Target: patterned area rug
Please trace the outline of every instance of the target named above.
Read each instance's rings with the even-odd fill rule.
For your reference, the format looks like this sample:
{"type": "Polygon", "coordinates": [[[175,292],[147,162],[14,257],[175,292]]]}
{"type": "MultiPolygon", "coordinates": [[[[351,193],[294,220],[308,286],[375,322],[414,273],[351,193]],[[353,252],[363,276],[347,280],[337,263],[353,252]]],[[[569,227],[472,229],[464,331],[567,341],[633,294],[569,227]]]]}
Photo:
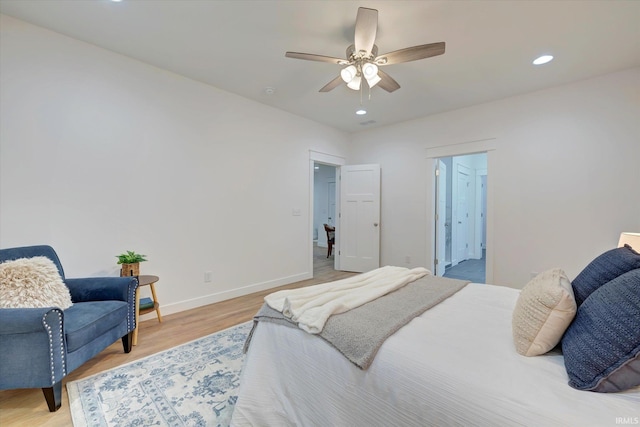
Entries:
{"type": "Polygon", "coordinates": [[[146,426],[228,426],[236,399],[236,395],[243,358],[242,348],[253,322],[247,322],[208,336],[89,377],[67,383],[72,419],[75,427],[146,426]]]}

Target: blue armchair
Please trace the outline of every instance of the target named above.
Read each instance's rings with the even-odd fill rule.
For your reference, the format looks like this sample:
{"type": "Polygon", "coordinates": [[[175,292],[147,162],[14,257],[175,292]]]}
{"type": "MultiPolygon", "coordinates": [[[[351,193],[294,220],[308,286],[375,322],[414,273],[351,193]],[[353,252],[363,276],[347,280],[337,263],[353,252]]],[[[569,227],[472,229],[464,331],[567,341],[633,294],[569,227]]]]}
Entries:
{"type": "Polygon", "coordinates": [[[131,352],[133,332],[136,326],[135,309],[135,295],[138,285],[137,277],[109,277],[74,279],[66,279],[57,253],[49,246],[32,246],[18,248],[0,249],[0,262],[38,256],[45,256],[53,261],[70,293],[73,305],[65,310],[56,307],[42,308],[0,308],[0,390],[23,388],[42,388],[49,409],[52,413],[61,407],[62,379],[71,372],[121,338],[125,353],[131,352]]]}

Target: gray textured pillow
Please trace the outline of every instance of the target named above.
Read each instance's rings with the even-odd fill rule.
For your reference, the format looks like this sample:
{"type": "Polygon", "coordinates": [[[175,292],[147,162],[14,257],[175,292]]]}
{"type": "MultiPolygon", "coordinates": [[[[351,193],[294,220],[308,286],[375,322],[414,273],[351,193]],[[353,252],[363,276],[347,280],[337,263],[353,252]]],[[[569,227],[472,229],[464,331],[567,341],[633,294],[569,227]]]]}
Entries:
{"type": "Polygon", "coordinates": [[[570,281],[562,269],[556,268],[541,273],[531,280],[521,291],[512,316],[512,330],[515,347],[518,353],[527,356],[535,356],[543,354],[554,348],[560,341],[564,333],[575,316],[577,308],[570,281]]]}
{"type": "Polygon", "coordinates": [[[64,310],[72,305],[71,297],[68,289],[62,280],[55,264],[47,257],[40,256],[29,258],[22,258],[0,263],[0,308],[29,308],[58,307],[64,310]]]}

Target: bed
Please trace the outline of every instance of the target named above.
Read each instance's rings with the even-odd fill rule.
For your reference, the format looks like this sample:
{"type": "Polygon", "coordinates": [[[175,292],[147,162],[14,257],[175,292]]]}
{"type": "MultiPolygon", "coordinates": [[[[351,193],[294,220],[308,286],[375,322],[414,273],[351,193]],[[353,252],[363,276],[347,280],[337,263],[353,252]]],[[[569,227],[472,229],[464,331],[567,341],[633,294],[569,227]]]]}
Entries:
{"type": "MultiPolygon", "coordinates": [[[[485,284],[471,283],[412,320],[386,340],[367,369],[360,369],[324,340],[300,329],[266,321],[258,322],[253,332],[243,368],[238,398],[231,422],[232,426],[463,426],[609,426],[640,423],[640,386],[615,393],[599,393],[574,389],[567,384],[569,380],[562,352],[557,348],[536,357],[525,357],[515,351],[512,327],[513,313],[521,292],[514,289],[485,284]]],[[[640,276],[636,270],[634,281],[640,276]]]]}

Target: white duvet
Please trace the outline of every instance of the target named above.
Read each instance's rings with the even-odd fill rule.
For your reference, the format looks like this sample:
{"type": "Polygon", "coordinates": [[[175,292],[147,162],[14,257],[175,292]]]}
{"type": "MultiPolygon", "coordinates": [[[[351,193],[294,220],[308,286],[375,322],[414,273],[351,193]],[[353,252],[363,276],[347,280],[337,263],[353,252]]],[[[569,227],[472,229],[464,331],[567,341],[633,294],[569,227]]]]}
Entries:
{"type": "Polygon", "coordinates": [[[574,390],[570,386],[560,353],[527,358],[516,353],[511,336],[511,316],[518,294],[518,290],[488,285],[470,284],[450,298],[416,318],[386,341],[368,370],[358,369],[324,341],[301,330],[261,321],[255,332],[243,368],[239,394],[231,426],[514,426],[613,426],[640,418],[640,389],[614,394],[603,394],[574,390]]]}

